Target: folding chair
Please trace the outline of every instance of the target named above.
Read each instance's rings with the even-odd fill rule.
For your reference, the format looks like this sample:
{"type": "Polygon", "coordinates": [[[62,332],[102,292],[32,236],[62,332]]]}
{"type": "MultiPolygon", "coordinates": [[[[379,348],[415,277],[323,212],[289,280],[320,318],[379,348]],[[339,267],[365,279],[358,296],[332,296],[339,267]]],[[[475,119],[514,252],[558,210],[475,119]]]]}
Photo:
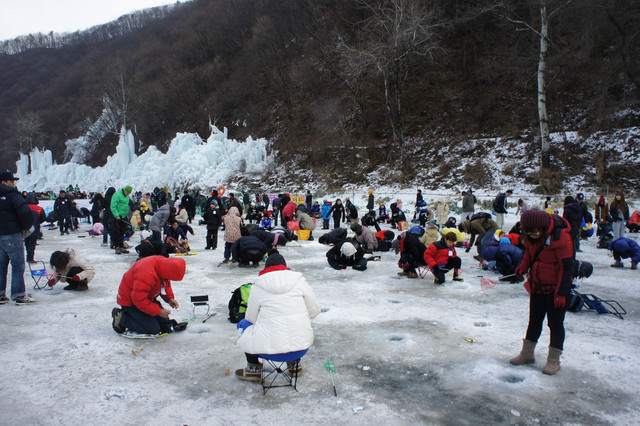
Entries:
{"type": "Polygon", "coordinates": [[[205,316],[209,314],[210,309],[209,300],[209,296],[207,295],[203,295],[199,296],[191,296],[190,300],[191,300],[193,315],[195,318],[196,314],[196,308],[201,307],[205,307],[206,305],[206,311],[205,316]]]}
{"type": "Polygon", "coordinates": [[[35,261],[43,266],[38,269],[32,269],[32,263],[26,262],[29,268],[30,274],[34,282],[34,289],[39,289],[39,290],[43,289],[47,287],[48,275],[44,261],[35,261]],[[39,282],[43,281],[42,286],[39,282]]]}
{"type": "Polygon", "coordinates": [[[209,296],[207,295],[201,295],[199,296],[191,296],[192,312],[193,319],[197,318],[196,317],[196,309],[200,307],[206,307],[206,311],[204,315],[203,323],[207,321],[210,318],[216,315],[216,312],[210,313],[209,296]]]}
{"type": "MultiPolygon", "coordinates": [[[[307,353],[308,349],[278,354],[258,354],[257,356],[264,361],[262,370],[261,383],[263,390],[263,396],[269,389],[277,387],[291,387],[297,391],[297,382],[300,359],[307,353]],[[293,373],[289,371],[288,362],[294,362],[293,367],[293,373]]],[[[246,318],[237,323],[237,328],[243,330],[252,325],[246,318]]]]}
{"type": "Polygon", "coordinates": [[[297,391],[297,382],[300,359],[307,353],[308,349],[280,354],[259,354],[258,357],[264,360],[262,371],[261,383],[263,388],[263,394],[266,394],[269,389],[277,387],[291,387],[297,391]],[[293,362],[293,372],[289,370],[288,362],[293,362]]]}
{"type": "Polygon", "coordinates": [[[584,306],[585,310],[592,310],[600,314],[604,313],[607,314],[611,314],[621,319],[625,319],[622,316],[627,314],[626,310],[615,300],[604,300],[592,294],[581,294],[574,290],[574,292],[582,297],[584,301],[584,306]]]}

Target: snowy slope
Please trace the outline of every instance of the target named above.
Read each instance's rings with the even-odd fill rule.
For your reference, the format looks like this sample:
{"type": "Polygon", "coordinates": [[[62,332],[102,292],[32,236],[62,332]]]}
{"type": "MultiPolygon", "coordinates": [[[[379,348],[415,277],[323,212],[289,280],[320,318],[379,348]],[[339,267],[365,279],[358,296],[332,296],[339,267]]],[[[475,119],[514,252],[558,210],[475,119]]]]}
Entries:
{"type": "MultiPolygon", "coordinates": [[[[23,190],[56,191],[75,183],[88,192],[103,191],[110,186],[118,188],[131,185],[137,190],[149,192],[156,186],[177,190],[187,187],[208,190],[223,185],[234,191],[270,189],[277,192],[312,189],[314,193],[329,192],[327,187],[349,182],[341,188],[345,192],[354,189],[365,193],[367,185],[378,190],[387,187],[391,193],[400,191],[400,171],[389,165],[374,163],[373,158],[389,147],[364,149],[328,146],[321,161],[326,164],[310,164],[304,153],[291,155],[270,151],[267,139],[237,141],[228,138],[227,129],[220,130],[211,124],[211,134],[205,142],[196,134],[178,133],[164,154],[153,145],[138,156],[135,150],[136,142],[132,133],[123,128],[116,151],[102,167],[93,168],[77,163],[54,164],[52,152],[35,150],[28,155],[22,153],[17,163],[17,172],[23,190]],[[323,175],[317,170],[331,164],[329,175],[323,175]]],[[[538,144],[525,135],[515,138],[493,138],[462,140],[412,141],[409,154],[416,176],[406,185],[439,191],[461,192],[470,185],[477,191],[491,193],[508,188],[516,188],[515,195],[530,193],[537,187],[538,144]]],[[[633,172],[640,166],[640,128],[626,128],[608,132],[599,132],[583,138],[576,131],[550,134],[553,148],[552,163],[565,165],[558,176],[564,189],[570,193],[581,192],[595,194],[600,186],[596,181],[599,174],[607,175],[606,182],[616,182],[623,188],[637,188],[638,178],[633,172]]],[[[68,143],[69,155],[82,158],[95,148],[84,143],[68,143]]]]}
{"type": "MultiPolygon", "coordinates": [[[[236,327],[227,321],[227,302],[234,287],[256,278],[258,270],[216,265],[222,260],[222,249],[204,251],[205,227],[194,226],[196,234],[190,242],[199,255],[188,257],[186,278],[173,286],[181,306],[173,315],[178,319],[191,317],[190,295],[209,294],[216,316],[204,323],[196,320],[186,331],[153,341],[125,340],[112,331],[110,315],[120,278],[136,259],[134,254],[118,256],[100,246],[101,238],[84,237],[90,225],[83,224],[80,232],[62,238],[57,231],[47,231],[36,252],[36,259],[47,259],[53,250],[73,248],[95,265],[98,272],[87,293],[64,292],[59,285],[49,291],[30,291],[38,302],[32,306],[0,305],[1,343],[4,366],[0,371],[0,411],[3,424],[288,424],[444,424],[453,425],[498,424],[637,424],[638,414],[640,323],[639,272],[610,268],[606,250],[596,249],[594,239],[582,243],[580,258],[594,263],[594,275],[580,284],[581,291],[620,301],[628,312],[624,320],[590,312],[568,313],[565,323],[567,336],[561,371],[553,378],[540,373],[547,352],[548,330],[543,331],[535,365],[514,368],[507,361],[519,351],[527,323],[528,297],[521,285],[501,284],[482,291],[481,276],[496,279],[495,275],[477,268],[471,254],[462,253],[464,282],[433,286],[431,275],[415,280],[398,277],[397,255],[383,252],[381,262],[370,262],[367,272],[331,270],[324,255],[328,248],[314,241],[295,242],[281,250],[291,268],[304,273],[325,311],[314,320],[315,343],[303,361],[304,370],[297,391],[276,388],[264,396],[258,385],[234,379],[233,370],[244,366],[244,357],[236,343],[236,327]],[[330,375],[322,366],[329,358],[335,359],[338,397],[333,396],[330,375]]],[[[517,220],[511,213],[507,225],[517,220]]]]}

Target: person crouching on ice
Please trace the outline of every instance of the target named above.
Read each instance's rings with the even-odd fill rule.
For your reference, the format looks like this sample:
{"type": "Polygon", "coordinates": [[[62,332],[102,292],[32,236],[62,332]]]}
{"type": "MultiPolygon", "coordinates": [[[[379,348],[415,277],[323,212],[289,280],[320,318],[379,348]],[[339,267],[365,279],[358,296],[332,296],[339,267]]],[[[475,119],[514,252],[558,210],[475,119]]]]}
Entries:
{"type": "MultiPolygon", "coordinates": [[[[301,273],[292,271],[287,267],[284,257],[273,248],[269,253],[263,269],[253,284],[247,305],[245,319],[252,324],[245,329],[238,342],[245,354],[247,361],[247,367],[235,371],[236,377],[241,380],[256,382],[261,381],[262,367],[257,354],[279,354],[304,350],[309,348],[313,342],[314,336],[310,321],[321,312],[313,291],[301,273]]],[[[288,361],[288,369],[292,369],[296,362],[288,361]]],[[[301,369],[298,361],[297,370],[291,373],[300,374],[301,369]]]]}
{"type": "MultiPolygon", "coordinates": [[[[166,258],[162,256],[150,256],[139,260],[123,275],[118,291],[117,302],[122,308],[114,308],[112,314],[114,330],[118,333],[122,333],[127,330],[138,333],[156,335],[162,333],[170,333],[177,322],[169,319],[170,310],[164,308],[157,298],[159,296],[174,309],[178,308],[179,304],[175,299],[170,280],[179,281],[183,279],[187,267],[183,258],[166,258]]],[[[179,331],[176,327],[175,331],[179,331]]]]}
{"type": "Polygon", "coordinates": [[[449,232],[441,239],[431,244],[424,253],[424,259],[434,276],[434,284],[443,284],[445,281],[445,274],[453,269],[454,273],[453,278],[454,281],[464,281],[458,274],[458,271],[461,266],[461,259],[457,256],[455,248],[457,237],[454,232],[449,232]]]}
{"type": "Polygon", "coordinates": [[[53,252],[50,258],[50,263],[56,273],[48,280],[48,284],[51,288],[59,281],[68,283],[63,290],[80,291],[84,291],[88,290],[88,283],[92,280],[95,275],[95,269],[87,260],[76,254],[74,250],[69,249],[65,251],[57,251],[53,252]]]}

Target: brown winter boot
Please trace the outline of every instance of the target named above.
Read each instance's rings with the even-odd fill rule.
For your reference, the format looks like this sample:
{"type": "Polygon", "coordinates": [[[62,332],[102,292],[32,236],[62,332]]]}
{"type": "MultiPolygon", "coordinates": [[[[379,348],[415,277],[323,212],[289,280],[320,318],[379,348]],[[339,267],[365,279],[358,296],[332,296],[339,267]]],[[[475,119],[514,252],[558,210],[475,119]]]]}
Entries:
{"type": "Polygon", "coordinates": [[[535,362],[534,352],[537,342],[535,342],[524,339],[522,349],[519,355],[511,359],[510,362],[513,365],[531,364],[535,362]]]}
{"type": "Polygon", "coordinates": [[[292,377],[300,377],[302,372],[301,360],[300,362],[300,359],[297,363],[297,367],[296,365],[296,361],[289,361],[287,362],[287,366],[289,373],[292,377]]]}
{"type": "Polygon", "coordinates": [[[236,377],[241,380],[255,382],[260,382],[262,378],[262,364],[258,363],[259,364],[248,363],[246,368],[236,370],[235,373],[236,377]]]}
{"type": "Polygon", "coordinates": [[[632,262],[631,264],[631,268],[630,269],[634,270],[638,270],[637,269],[638,262],[632,262]]]}
{"type": "Polygon", "coordinates": [[[560,369],[560,364],[559,360],[561,353],[562,355],[562,350],[549,346],[549,350],[546,364],[542,371],[545,374],[549,375],[553,375],[557,373],[560,369]]]}

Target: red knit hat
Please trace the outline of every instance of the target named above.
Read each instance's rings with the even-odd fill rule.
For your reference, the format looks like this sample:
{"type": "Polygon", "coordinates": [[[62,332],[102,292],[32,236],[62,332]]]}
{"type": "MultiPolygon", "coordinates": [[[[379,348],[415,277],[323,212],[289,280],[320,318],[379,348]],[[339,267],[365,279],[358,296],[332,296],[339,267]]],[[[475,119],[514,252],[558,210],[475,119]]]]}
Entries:
{"type": "Polygon", "coordinates": [[[520,222],[522,229],[531,229],[546,228],[550,225],[551,217],[547,212],[539,210],[532,209],[526,211],[521,215],[520,222]]]}

